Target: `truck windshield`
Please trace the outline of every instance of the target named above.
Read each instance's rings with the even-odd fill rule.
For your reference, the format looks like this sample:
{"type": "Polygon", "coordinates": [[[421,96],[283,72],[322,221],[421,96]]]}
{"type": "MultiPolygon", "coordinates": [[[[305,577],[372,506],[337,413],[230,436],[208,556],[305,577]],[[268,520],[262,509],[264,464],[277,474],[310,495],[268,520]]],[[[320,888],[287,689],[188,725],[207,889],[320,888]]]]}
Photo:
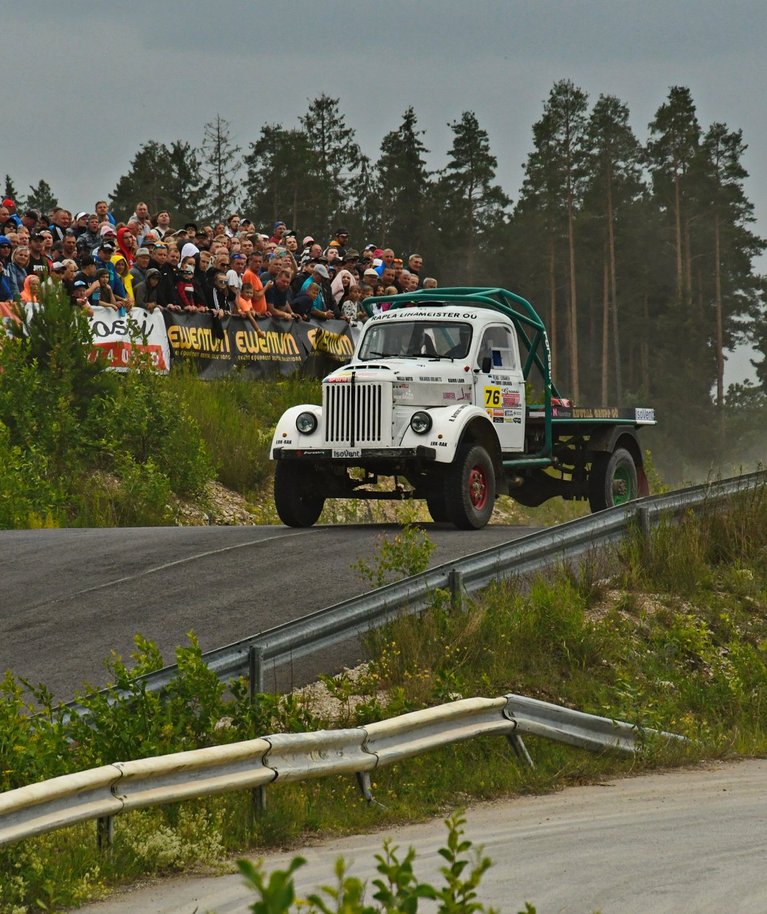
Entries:
{"type": "Polygon", "coordinates": [[[373,325],[367,329],[357,358],[363,361],[384,358],[403,358],[462,359],[467,357],[472,339],[472,327],[469,323],[439,321],[439,322],[395,320],[373,325]]]}

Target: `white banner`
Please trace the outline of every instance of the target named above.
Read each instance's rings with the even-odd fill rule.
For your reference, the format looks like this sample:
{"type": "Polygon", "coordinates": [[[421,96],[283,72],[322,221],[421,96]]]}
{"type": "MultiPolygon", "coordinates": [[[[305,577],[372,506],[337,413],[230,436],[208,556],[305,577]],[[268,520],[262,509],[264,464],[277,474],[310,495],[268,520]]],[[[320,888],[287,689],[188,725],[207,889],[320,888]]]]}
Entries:
{"type": "Polygon", "coordinates": [[[123,316],[113,309],[102,307],[93,307],[93,314],[89,319],[96,349],[101,355],[105,356],[110,367],[115,370],[127,371],[131,360],[131,352],[135,350],[149,354],[156,369],[163,374],[170,370],[170,352],[165,324],[162,314],[158,309],[151,313],[140,307],[134,307],[127,315],[123,316]]]}

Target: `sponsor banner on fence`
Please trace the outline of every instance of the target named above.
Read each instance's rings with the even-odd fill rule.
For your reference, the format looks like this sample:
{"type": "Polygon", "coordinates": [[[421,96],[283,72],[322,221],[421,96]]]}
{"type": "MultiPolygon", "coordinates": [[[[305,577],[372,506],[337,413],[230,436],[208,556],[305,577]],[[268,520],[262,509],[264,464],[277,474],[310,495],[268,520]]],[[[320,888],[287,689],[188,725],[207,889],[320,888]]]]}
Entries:
{"type": "Polygon", "coordinates": [[[94,307],[90,322],[94,343],[94,359],[98,353],[105,357],[110,367],[119,371],[126,371],[131,361],[131,353],[137,351],[148,353],[154,365],[162,373],[170,371],[170,353],[165,325],[162,314],[158,311],[150,312],[135,306],[127,315],[123,316],[113,309],[102,307],[94,307]]]}
{"type": "Polygon", "coordinates": [[[233,370],[255,377],[269,377],[276,374],[291,375],[297,372],[306,376],[322,377],[351,358],[358,331],[343,321],[308,322],[267,319],[257,322],[266,335],[260,338],[251,325],[241,318],[226,318],[222,322],[204,313],[175,313],[165,312],[167,336],[173,358],[191,365],[203,379],[227,376],[233,370]]]}

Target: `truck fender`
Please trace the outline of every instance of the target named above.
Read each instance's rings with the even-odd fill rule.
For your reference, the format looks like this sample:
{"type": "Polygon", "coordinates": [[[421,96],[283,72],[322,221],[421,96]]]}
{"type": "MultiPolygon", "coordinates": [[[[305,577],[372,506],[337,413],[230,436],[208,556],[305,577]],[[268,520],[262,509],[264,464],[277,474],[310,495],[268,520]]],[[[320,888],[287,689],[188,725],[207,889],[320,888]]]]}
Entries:
{"type": "Polygon", "coordinates": [[[274,452],[275,448],[294,450],[320,447],[323,436],[322,407],[314,404],[304,404],[288,408],[281,416],[276,426],[270,449],[270,458],[274,460],[274,452]],[[296,427],[296,417],[303,412],[309,412],[317,416],[317,429],[310,435],[300,433],[296,427]]]}
{"type": "Polygon", "coordinates": [[[496,434],[484,410],[471,404],[424,409],[432,418],[432,427],[426,435],[417,435],[407,423],[401,443],[401,447],[414,447],[422,445],[435,449],[435,462],[449,464],[454,461],[457,450],[467,435],[481,424],[483,431],[482,437],[487,437],[491,456],[496,461],[495,451],[500,452],[496,434]]]}
{"type": "Polygon", "coordinates": [[[638,439],[636,430],[628,426],[608,426],[591,436],[588,443],[588,449],[592,452],[602,452],[611,453],[620,446],[631,453],[637,467],[641,467],[643,463],[642,451],[638,439]]]}

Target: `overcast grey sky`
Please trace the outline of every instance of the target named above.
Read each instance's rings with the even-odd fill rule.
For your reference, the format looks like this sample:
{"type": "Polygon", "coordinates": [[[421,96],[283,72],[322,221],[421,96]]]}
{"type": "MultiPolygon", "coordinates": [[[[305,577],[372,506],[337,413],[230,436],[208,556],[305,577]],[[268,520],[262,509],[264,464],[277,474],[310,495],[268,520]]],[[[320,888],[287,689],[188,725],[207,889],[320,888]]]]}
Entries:
{"type": "Polygon", "coordinates": [[[201,141],[204,123],[219,114],[231,122],[235,141],[246,150],[265,122],[294,126],[311,99],[324,92],[340,99],[341,108],[366,154],[376,158],[382,136],[399,124],[404,109],[414,106],[434,168],[443,166],[452,136],[448,124],[468,109],[475,112],[499,161],[498,180],[514,201],[531,141],[531,129],[554,82],[569,77],[595,100],[601,93],[616,95],[628,104],[635,133],[644,142],[648,123],[673,84],[690,87],[703,129],[716,120],[743,131],[746,144],[747,192],[756,207],[758,233],[767,236],[767,122],[765,100],[767,4],[764,0],[487,0],[388,0],[379,4],[361,0],[282,0],[223,0],[202,4],[168,0],[130,0],[121,3],[89,0],[0,0],[0,23],[6,51],[0,174],[10,173],[20,191],[45,177],[62,204],[73,210],[87,209],[111,192],[140,144],[150,139],[201,141]]]}

